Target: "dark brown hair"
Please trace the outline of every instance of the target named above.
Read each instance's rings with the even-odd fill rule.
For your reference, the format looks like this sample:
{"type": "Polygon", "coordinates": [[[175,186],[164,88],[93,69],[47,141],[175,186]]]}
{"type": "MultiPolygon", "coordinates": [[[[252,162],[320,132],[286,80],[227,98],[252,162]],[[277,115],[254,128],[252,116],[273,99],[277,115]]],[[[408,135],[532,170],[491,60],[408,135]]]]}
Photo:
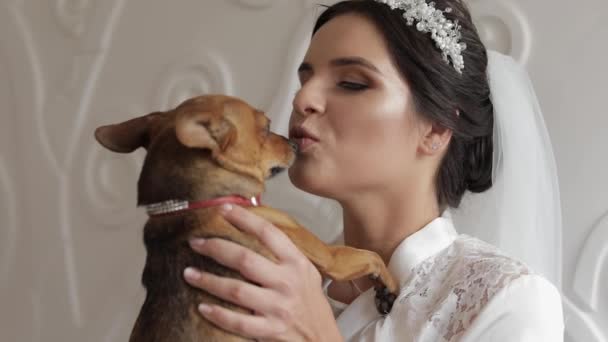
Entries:
{"type": "Polygon", "coordinates": [[[357,14],[366,18],[376,25],[385,38],[391,57],[402,75],[409,84],[417,113],[424,118],[451,130],[453,134],[448,150],[439,168],[436,180],[436,190],[440,207],[458,207],[466,190],[474,192],[483,192],[491,187],[493,141],[492,140],[494,118],[489,86],[486,74],[488,59],[486,50],[472,21],[469,11],[462,0],[434,0],[437,9],[444,10],[449,7],[453,10],[444,14],[447,19],[458,22],[461,26],[462,42],[468,46],[463,52],[464,68],[461,74],[456,71],[452,64],[445,63],[440,49],[436,47],[430,33],[419,32],[415,26],[408,26],[401,10],[393,10],[387,5],[371,0],[347,0],[328,7],[318,18],[313,31],[313,35],[326,23],[335,17],[346,14],[357,14]]]}

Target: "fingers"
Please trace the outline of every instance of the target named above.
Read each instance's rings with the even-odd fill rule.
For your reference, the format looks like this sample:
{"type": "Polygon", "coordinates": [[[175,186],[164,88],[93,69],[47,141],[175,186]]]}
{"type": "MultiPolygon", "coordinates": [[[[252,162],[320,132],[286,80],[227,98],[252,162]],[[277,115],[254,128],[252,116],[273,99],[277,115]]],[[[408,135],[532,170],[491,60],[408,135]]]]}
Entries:
{"type": "Polygon", "coordinates": [[[185,280],[193,286],[201,289],[218,298],[252,310],[255,314],[237,312],[215,305],[201,305],[198,310],[210,321],[224,329],[250,338],[294,341],[293,336],[300,334],[299,329],[294,328],[299,322],[292,313],[307,307],[309,301],[299,299],[302,292],[309,297],[319,294],[312,290],[313,295],[309,295],[310,289],[305,280],[311,275],[321,277],[314,267],[283,232],[262,217],[238,206],[230,205],[222,208],[223,217],[238,229],[257,238],[277,259],[270,260],[250,249],[228,240],[218,238],[190,240],[191,247],[197,252],[208,257],[229,268],[238,271],[242,276],[256,284],[251,284],[237,279],[221,277],[204,272],[198,272],[189,268],[184,273],[185,280]]]}
{"type": "Polygon", "coordinates": [[[205,318],[224,329],[230,331],[234,332],[242,336],[259,339],[271,336],[277,336],[285,329],[283,324],[279,322],[269,322],[267,318],[260,316],[253,316],[232,311],[216,305],[208,305],[200,304],[199,310],[205,318]]]}
{"type": "Polygon", "coordinates": [[[245,308],[261,312],[265,312],[271,309],[271,305],[274,301],[270,299],[274,297],[271,291],[266,289],[237,279],[231,278],[220,277],[207,272],[202,272],[192,268],[187,268],[184,272],[184,276],[187,282],[193,286],[204,290],[217,297],[245,308]]]}
{"type": "Polygon", "coordinates": [[[279,278],[279,266],[272,261],[249,249],[231,241],[216,238],[207,240],[200,239],[192,240],[190,245],[196,252],[209,257],[221,264],[231,269],[238,271],[244,277],[251,281],[268,287],[272,287],[281,281],[279,278]]]}
{"type": "Polygon", "coordinates": [[[279,229],[263,218],[241,207],[233,205],[223,205],[222,210],[224,218],[241,230],[255,236],[280,260],[292,260],[304,257],[301,253],[288,237],[279,229]]]}

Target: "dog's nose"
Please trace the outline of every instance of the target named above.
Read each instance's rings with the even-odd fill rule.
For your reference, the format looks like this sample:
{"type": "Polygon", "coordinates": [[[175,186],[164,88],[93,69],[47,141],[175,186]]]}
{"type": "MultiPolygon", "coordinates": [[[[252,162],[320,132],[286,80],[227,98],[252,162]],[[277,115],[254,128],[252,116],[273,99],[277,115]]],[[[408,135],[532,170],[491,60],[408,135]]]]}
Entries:
{"type": "Polygon", "coordinates": [[[288,142],[294,152],[297,153],[299,148],[299,146],[295,141],[289,140],[288,141],[288,142]]]}
{"type": "Polygon", "coordinates": [[[273,167],[272,169],[271,167],[270,174],[271,172],[270,178],[271,178],[279,174],[285,170],[285,168],[281,167],[273,167]]]}

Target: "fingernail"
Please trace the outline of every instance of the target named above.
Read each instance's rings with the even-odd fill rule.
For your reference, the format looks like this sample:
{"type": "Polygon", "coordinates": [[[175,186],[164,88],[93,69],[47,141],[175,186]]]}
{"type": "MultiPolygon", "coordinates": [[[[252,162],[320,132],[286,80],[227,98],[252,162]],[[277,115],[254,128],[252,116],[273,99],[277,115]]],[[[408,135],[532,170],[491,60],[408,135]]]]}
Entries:
{"type": "Polygon", "coordinates": [[[187,267],[184,271],[184,275],[187,279],[192,280],[196,280],[200,279],[201,275],[197,270],[192,267],[187,267]]]}
{"type": "Polygon", "coordinates": [[[190,240],[189,241],[191,247],[195,248],[203,246],[205,244],[206,240],[202,238],[198,238],[190,240]]]}
{"type": "Polygon", "coordinates": [[[212,310],[212,309],[209,305],[203,304],[199,304],[198,308],[199,310],[202,314],[209,314],[212,310]]]}
{"type": "Polygon", "coordinates": [[[233,208],[232,204],[226,203],[220,207],[221,214],[225,214],[231,211],[233,208]]]}

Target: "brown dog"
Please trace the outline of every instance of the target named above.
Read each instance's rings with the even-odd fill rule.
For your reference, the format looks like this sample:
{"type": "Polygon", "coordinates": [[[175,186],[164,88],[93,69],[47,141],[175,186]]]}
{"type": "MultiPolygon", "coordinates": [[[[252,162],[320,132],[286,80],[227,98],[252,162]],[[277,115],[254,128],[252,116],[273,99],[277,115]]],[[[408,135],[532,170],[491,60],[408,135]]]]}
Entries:
{"type": "MultiPolygon", "coordinates": [[[[295,148],[287,139],[269,131],[269,118],[239,99],[218,95],[190,98],[172,111],[153,113],[118,124],[100,127],[96,130],[95,135],[100,144],[115,152],[128,153],[140,147],[147,148],[147,153],[138,184],[138,205],[147,207],[150,217],[144,228],[144,241],[148,252],[142,279],[147,295],[131,335],[130,342],[201,341],[240,341],[244,339],[221,330],[204,319],[196,310],[197,304],[202,302],[219,304],[237,310],[244,310],[190,286],[182,279],[182,272],[188,265],[223,276],[240,278],[239,274],[193,252],[188,244],[189,240],[196,237],[228,239],[252,249],[269,258],[274,258],[256,239],[243,233],[222,218],[216,206],[221,201],[244,202],[263,193],[265,180],[290,166],[295,156],[295,148]]],[[[328,246],[285,214],[268,207],[252,206],[250,210],[261,216],[281,229],[315,265],[321,273],[335,280],[349,280],[369,275],[378,280],[379,287],[384,289],[385,305],[393,302],[396,284],[379,256],[373,252],[341,246],[328,246]]]]}

